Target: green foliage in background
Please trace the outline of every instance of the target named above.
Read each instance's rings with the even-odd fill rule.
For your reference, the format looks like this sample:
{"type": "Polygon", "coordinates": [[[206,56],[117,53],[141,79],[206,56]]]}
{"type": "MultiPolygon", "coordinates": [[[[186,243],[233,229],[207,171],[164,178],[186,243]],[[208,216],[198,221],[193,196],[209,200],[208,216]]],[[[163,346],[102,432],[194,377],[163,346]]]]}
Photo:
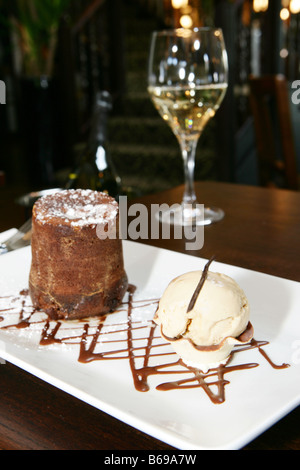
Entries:
{"type": "Polygon", "coordinates": [[[29,76],[37,76],[44,75],[51,76],[53,71],[54,56],[57,42],[57,35],[61,17],[70,4],[70,0],[15,0],[12,16],[13,18],[13,24],[18,34],[20,48],[23,59],[24,73],[29,76]]]}

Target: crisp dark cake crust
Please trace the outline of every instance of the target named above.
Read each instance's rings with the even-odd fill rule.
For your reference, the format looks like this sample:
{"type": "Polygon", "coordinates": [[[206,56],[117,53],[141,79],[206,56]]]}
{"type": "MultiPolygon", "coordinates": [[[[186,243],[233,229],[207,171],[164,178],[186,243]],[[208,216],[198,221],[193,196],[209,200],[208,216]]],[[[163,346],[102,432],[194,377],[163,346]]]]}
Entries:
{"type": "Polygon", "coordinates": [[[117,202],[106,194],[88,190],[66,190],[40,199],[34,204],[32,219],[32,260],[29,281],[29,290],[34,307],[38,308],[46,312],[52,319],[75,319],[105,314],[115,309],[121,302],[128,286],[128,282],[123,261],[122,241],[118,237],[119,211],[117,202]],[[97,224],[116,224],[116,237],[101,239],[97,236],[97,224]]]}

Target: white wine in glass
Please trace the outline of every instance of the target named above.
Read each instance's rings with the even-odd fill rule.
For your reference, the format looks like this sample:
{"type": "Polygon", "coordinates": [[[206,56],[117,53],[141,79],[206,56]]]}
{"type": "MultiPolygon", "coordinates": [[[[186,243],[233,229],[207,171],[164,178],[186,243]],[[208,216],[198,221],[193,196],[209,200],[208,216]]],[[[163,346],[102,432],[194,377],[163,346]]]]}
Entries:
{"type": "Polygon", "coordinates": [[[170,213],[160,213],[161,220],[183,225],[191,224],[206,225],[222,219],[225,213],[221,209],[198,204],[194,189],[194,176],[196,147],[201,134],[207,123],[215,114],[222,102],[228,86],[228,61],[222,31],[215,28],[198,28],[194,30],[181,29],[160,31],[152,34],[149,59],[148,82],[148,91],[153,102],[160,115],[168,124],[177,138],[180,146],[184,164],[185,186],[182,202],[176,214],[172,209],[173,219],[170,217],[170,213]]]}

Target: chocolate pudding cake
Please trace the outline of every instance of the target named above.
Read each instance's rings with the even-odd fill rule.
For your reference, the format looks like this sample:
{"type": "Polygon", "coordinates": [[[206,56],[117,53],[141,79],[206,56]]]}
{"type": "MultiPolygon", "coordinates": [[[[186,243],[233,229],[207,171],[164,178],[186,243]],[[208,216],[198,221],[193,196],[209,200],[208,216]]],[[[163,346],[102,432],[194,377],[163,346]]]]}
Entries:
{"type": "Polygon", "coordinates": [[[34,204],[32,216],[32,260],[29,279],[29,291],[34,307],[43,310],[53,319],[75,319],[105,314],[113,310],[120,304],[127,289],[128,283],[123,261],[122,240],[118,237],[119,215],[119,205],[111,196],[93,190],[77,190],[66,190],[50,195],[44,196],[34,204]],[[98,236],[99,225],[103,233],[114,226],[114,236],[98,236]]]}

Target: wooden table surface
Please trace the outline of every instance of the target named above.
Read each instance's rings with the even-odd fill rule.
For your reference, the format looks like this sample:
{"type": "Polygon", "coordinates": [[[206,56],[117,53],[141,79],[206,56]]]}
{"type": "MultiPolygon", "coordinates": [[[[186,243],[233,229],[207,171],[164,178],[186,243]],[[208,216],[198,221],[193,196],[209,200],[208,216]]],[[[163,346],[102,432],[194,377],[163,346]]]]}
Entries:
{"type": "MultiPolygon", "coordinates": [[[[13,450],[142,450],[169,451],[173,448],[121,422],[6,362],[0,366],[0,449],[13,450]]],[[[260,188],[223,183],[206,182],[195,184],[199,202],[219,206],[225,210],[225,217],[220,223],[205,227],[204,246],[200,251],[188,253],[200,257],[209,258],[214,254],[219,261],[294,280],[300,281],[300,192],[260,188]]],[[[300,450],[300,409],[299,407],[246,446],[244,450],[300,450]]],[[[15,205],[14,199],[18,192],[5,188],[0,188],[0,232],[23,223],[24,211],[15,205]]],[[[180,202],[183,188],[179,187],[172,190],[141,198],[137,202],[142,202],[147,205],[166,202],[170,204],[180,202]]],[[[185,252],[185,240],[146,240],[142,242],[180,252],[185,252]]]]}

